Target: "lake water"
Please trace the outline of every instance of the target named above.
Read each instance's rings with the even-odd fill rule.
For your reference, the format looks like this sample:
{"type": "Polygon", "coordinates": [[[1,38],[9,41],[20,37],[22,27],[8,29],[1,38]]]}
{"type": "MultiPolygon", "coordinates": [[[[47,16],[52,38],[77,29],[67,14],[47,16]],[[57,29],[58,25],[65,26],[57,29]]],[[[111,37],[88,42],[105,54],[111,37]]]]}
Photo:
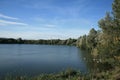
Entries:
{"type": "Polygon", "coordinates": [[[62,71],[68,68],[72,68],[78,70],[82,71],[80,72],[85,72],[87,71],[87,67],[86,63],[83,59],[83,55],[82,57],[83,52],[78,48],[77,48],[74,46],[67,46],[49,45],[39,45],[21,44],[0,44],[0,76],[8,74],[19,75],[37,75],[41,73],[54,73],[62,71]]]}

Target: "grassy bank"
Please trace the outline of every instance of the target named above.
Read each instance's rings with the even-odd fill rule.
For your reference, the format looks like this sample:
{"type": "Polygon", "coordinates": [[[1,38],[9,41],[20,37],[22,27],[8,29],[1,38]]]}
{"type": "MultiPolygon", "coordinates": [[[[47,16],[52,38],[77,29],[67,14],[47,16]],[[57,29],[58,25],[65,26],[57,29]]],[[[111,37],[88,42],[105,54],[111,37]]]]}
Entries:
{"type": "Polygon", "coordinates": [[[67,71],[60,72],[56,74],[42,74],[30,77],[26,76],[14,76],[8,75],[3,78],[3,80],[120,80],[120,69],[117,65],[116,67],[110,70],[104,71],[95,71],[85,74],[83,74],[77,71],[70,69],[65,70],[67,71]]]}

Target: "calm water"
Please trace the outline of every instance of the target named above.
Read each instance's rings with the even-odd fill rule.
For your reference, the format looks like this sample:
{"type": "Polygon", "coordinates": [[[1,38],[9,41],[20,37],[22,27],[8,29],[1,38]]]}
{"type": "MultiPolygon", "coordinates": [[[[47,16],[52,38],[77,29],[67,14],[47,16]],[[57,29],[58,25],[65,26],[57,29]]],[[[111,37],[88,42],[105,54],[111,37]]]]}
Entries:
{"type": "Polygon", "coordinates": [[[34,45],[16,44],[0,44],[0,76],[6,74],[11,73],[9,74],[18,75],[36,75],[42,73],[49,73],[58,72],[67,69],[67,68],[71,68],[79,70],[83,72],[86,72],[87,70],[86,64],[84,60],[83,61],[82,53],[79,49],[73,46],[65,46],[47,45],[34,45]]]}

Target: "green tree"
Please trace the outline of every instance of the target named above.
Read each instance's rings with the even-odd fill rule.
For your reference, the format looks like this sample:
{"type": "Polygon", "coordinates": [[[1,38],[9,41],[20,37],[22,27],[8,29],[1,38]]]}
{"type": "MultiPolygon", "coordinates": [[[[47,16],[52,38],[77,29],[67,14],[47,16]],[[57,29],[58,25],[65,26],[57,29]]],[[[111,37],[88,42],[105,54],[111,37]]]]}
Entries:
{"type": "Polygon", "coordinates": [[[118,56],[120,49],[120,0],[114,0],[112,8],[113,8],[113,12],[112,13],[114,14],[107,13],[104,19],[101,19],[99,22],[99,26],[102,30],[102,32],[103,32],[101,37],[102,41],[100,43],[99,48],[99,52],[100,54],[104,54],[105,56],[105,53],[107,57],[110,56],[108,57],[113,57],[116,53],[118,56]]]}
{"type": "Polygon", "coordinates": [[[79,37],[77,41],[77,46],[81,48],[82,49],[87,49],[86,42],[86,40],[87,36],[85,35],[80,37],[79,37]]]}
{"type": "Polygon", "coordinates": [[[97,32],[93,27],[90,31],[88,37],[87,35],[87,40],[86,44],[89,50],[91,50],[96,47],[97,43],[96,39],[97,35],[97,32]]]}

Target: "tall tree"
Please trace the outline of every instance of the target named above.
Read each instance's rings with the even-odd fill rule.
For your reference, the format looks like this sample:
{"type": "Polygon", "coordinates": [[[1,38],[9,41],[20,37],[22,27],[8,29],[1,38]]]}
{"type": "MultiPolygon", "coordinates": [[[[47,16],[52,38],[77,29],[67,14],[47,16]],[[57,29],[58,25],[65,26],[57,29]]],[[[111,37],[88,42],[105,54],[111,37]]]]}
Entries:
{"type": "Polygon", "coordinates": [[[97,32],[93,27],[90,31],[88,36],[87,37],[86,46],[87,44],[88,49],[92,50],[92,49],[96,47],[96,40],[97,32]]]}
{"type": "Polygon", "coordinates": [[[102,38],[100,38],[104,40],[101,42],[101,43],[99,51],[100,52],[104,54],[107,54],[108,56],[108,54],[112,56],[116,54],[120,54],[118,53],[120,50],[120,0],[114,0],[112,8],[113,10],[111,15],[111,13],[107,13],[104,19],[101,19],[99,22],[99,26],[102,30],[103,34],[102,32],[102,38]]]}
{"type": "Polygon", "coordinates": [[[113,7],[112,6],[114,19],[114,23],[115,31],[117,32],[114,33],[116,38],[116,41],[119,41],[120,39],[120,34],[119,36],[120,32],[120,0],[114,0],[113,7]]]}

